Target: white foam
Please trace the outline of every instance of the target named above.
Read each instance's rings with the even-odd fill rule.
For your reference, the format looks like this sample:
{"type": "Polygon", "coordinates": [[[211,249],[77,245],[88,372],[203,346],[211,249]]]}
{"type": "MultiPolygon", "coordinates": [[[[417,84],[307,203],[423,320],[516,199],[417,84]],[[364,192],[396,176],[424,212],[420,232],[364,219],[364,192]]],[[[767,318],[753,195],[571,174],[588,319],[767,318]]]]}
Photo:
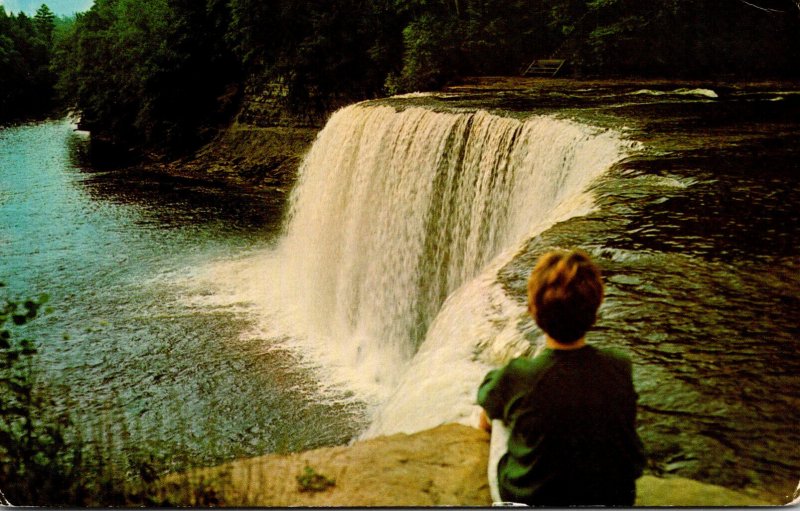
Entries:
{"type": "Polygon", "coordinates": [[[700,88],[680,88],[669,91],[662,91],[647,89],[642,89],[629,93],[633,95],[652,95],[656,96],[667,95],[675,95],[700,96],[710,98],[718,98],[718,94],[712,89],[700,88]]]}
{"type": "Polygon", "coordinates": [[[435,94],[432,92],[421,92],[418,91],[414,92],[394,95],[392,98],[397,99],[420,98],[431,97],[435,94]]]}

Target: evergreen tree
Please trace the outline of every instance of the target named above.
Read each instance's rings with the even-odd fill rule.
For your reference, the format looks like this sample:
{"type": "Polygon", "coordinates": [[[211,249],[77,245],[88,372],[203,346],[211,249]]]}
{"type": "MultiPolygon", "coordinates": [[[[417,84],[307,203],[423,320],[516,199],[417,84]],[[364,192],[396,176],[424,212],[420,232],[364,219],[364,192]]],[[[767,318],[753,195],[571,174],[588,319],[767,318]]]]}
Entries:
{"type": "Polygon", "coordinates": [[[49,111],[53,106],[53,91],[55,76],[50,69],[51,50],[55,24],[55,17],[44,4],[33,19],[22,13],[15,15],[8,15],[0,4],[0,121],[20,117],[41,115],[49,111]]]}
{"type": "Polygon", "coordinates": [[[187,149],[201,139],[203,126],[214,121],[218,106],[217,98],[222,95],[227,85],[240,79],[232,55],[223,39],[223,29],[217,25],[221,2],[215,0],[208,3],[184,0],[97,0],[91,9],[77,18],[75,27],[57,48],[56,66],[61,76],[58,87],[64,98],[72,102],[81,111],[83,123],[94,135],[125,147],[145,147],[166,153],[187,149]]]}
{"type": "Polygon", "coordinates": [[[52,45],[53,39],[53,35],[55,28],[55,16],[46,4],[42,4],[37,11],[34,18],[34,25],[39,36],[46,44],[48,48],[52,45]]]}

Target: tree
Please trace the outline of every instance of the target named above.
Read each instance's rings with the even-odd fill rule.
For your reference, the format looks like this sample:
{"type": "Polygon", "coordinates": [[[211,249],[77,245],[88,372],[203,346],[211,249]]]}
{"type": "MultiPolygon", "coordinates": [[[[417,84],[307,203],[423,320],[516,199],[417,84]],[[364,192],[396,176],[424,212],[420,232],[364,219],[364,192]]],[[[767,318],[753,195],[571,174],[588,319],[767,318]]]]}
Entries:
{"type": "MultiPolygon", "coordinates": [[[[657,3],[628,0],[315,0],[96,0],[90,11],[77,17],[74,29],[54,37],[55,67],[59,73],[58,90],[82,112],[84,122],[96,135],[127,146],[156,148],[165,153],[192,147],[224,116],[245,84],[272,85],[286,105],[299,112],[324,113],[344,103],[395,92],[437,88],[456,77],[473,74],[515,74],[532,59],[555,55],[568,60],[574,73],[680,76],[756,75],[797,76],[800,57],[800,19],[791,0],[760,0],[783,8],[755,9],[747,2],[733,2],[723,11],[711,0],[669,0],[657,3]]],[[[37,57],[36,34],[47,33],[47,11],[43,5],[34,23],[22,16],[0,19],[1,84],[24,77],[37,57]]],[[[6,94],[3,104],[15,104],[6,94]]]]}
{"type": "Polygon", "coordinates": [[[267,3],[254,0],[231,0],[231,21],[227,39],[247,71],[266,80],[283,84],[286,89],[285,101],[293,109],[323,112],[340,102],[372,97],[381,94],[386,76],[391,72],[398,72],[402,53],[402,27],[393,2],[389,0],[373,2],[362,0],[303,0],[299,1],[281,0],[267,3]]]}
{"type": "Polygon", "coordinates": [[[718,3],[708,0],[673,0],[658,3],[640,2],[633,0],[595,0],[590,3],[592,23],[574,51],[581,69],[594,74],[611,74],[652,75],[687,77],[720,76],[796,76],[800,71],[797,63],[800,59],[800,19],[788,8],[769,10],[752,8],[751,3],[733,2],[724,10],[718,9],[718,3]]]}
{"type": "Polygon", "coordinates": [[[0,4],[0,120],[29,115],[40,115],[49,111],[53,105],[53,87],[55,79],[49,68],[53,21],[47,14],[48,10],[45,5],[40,10],[41,17],[32,19],[23,13],[16,15],[8,15],[0,4]]]}
{"type": "Polygon", "coordinates": [[[46,4],[42,4],[37,11],[34,18],[34,25],[39,36],[47,45],[49,48],[52,44],[53,40],[53,33],[55,29],[55,16],[46,4]]]}
{"type": "Polygon", "coordinates": [[[402,72],[396,85],[397,91],[432,90],[440,87],[447,81],[464,70],[459,66],[461,59],[462,34],[459,23],[454,18],[447,18],[435,13],[427,13],[410,22],[403,31],[404,51],[402,72]]]}
{"type": "Polygon", "coordinates": [[[222,6],[218,0],[210,1],[211,11],[205,3],[182,0],[97,0],[91,9],[77,18],[74,31],[67,36],[57,50],[57,65],[60,73],[59,90],[81,111],[83,122],[96,138],[103,138],[123,147],[146,147],[168,153],[187,149],[201,139],[203,125],[214,121],[218,108],[218,98],[229,84],[240,78],[232,55],[222,38],[224,33],[216,18],[222,6]]]}

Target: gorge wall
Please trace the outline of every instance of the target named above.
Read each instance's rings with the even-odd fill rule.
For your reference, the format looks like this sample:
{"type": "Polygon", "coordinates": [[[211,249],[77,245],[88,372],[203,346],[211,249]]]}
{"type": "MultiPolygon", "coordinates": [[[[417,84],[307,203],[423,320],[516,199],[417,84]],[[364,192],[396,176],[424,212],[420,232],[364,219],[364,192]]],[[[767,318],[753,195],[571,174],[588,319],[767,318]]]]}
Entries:
{"type": "Polygon", "coordinates": [[[176,176],[234,185],[262,191],[284,193],[290,188],[305,154],[311,146],[317,133],[325,124],[327,114],[304,114],[291,112],[280,100],[284,91],[279,85],[271,83],[251,83],[246,86],[238,111],[228,126],[220,128],[212,140],[192,153],[174,161],[166,162],[146,163],[147,169],[176,176]]]}

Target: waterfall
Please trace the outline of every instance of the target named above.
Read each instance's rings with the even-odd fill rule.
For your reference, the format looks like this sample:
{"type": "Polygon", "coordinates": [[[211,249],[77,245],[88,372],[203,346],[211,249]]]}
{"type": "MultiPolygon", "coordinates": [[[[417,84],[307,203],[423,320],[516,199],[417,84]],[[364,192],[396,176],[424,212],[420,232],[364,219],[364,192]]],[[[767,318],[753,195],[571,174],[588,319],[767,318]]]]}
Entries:
{"type": "Polygon", "coordinates": [[[549,116],[531,116],[520,120],[484,112],[436,111],[415,106],[402,110],[369,101],[335,112],[304,159],[291,199],[282,237],[268,251],[217,263],[207,269],[206,287],[195,299],[198,304],[232,306],[256,313],[252,336],[264,340],[265,351],[276,345],[301,354],[299,361],[314,374],[326,399],[354,399],[367,404],[368,436],[402,431],[411,432],[446,422],[472,423],[476,419],[475,390],[486,370],[527,349],[532,325],[520,301],[509,298],[498,281],[497,271],[517,254],[528,240],[560,221],[589,212],[593,206],[589,186],[634,146],[615,132],[549,116]]]}
{"type": "Polygon", "coordinates": [[[527,240],[560,220],[588,212],[593,206],[586,187],[623,155],[629,146],[617,133],[547,116],[536,116],[521,120],[480,112],[442,112],[414,107],[399,111],[392,107],[367,103],[350,106],[335,113],[317,138],[303,164],[291,200],[284,236],[274,255],[281,267],[269,285],[278,288],[283,307],[292,310],[283,328],[321,363],[331,380],[343,380],[374,407],[375,420],[367,435],[420,428],[425,425],[452,420],[470,421],[474,389],[487,365],[521,342],[522,334],[508,321],[520,315],[519,306],[506,298],[495,282],[497,269],[527,240]]]}

